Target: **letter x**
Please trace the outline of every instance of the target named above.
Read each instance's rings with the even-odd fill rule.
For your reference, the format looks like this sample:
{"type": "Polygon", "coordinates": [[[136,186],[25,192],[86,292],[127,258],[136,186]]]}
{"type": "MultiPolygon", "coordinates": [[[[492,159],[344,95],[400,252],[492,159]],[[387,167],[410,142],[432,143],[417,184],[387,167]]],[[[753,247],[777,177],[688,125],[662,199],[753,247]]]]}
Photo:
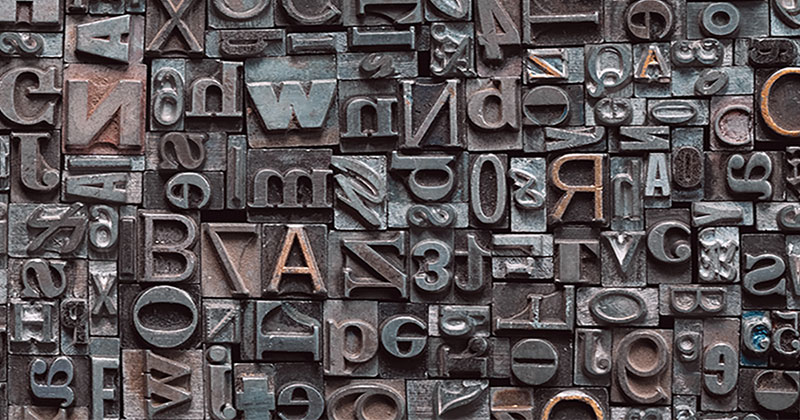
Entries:
{"type": "Polygon", "coordinates": [[[117,311],[116,303],[109,295],[116,282],[116,275],[112,273],[98,273],[91,276],[95,287],[98,293],[97,300],[92,310],[92,315],[99,315],[104,308],[109,315],[116,315],[117,311]]]}
{"type": "Polygon", "coordinates": [[[172,0],[161,0],[161,3],[169,15],[169,19],[159,30],[151,42],[148,46],[147,50],[161,50],[176,29],[179,31],[189,48],[190,52],[202,52],[202,48],[195,36],[182,18],[189,10],[194,0],[181,0],[177,7],[174,5],[172,0]]]}

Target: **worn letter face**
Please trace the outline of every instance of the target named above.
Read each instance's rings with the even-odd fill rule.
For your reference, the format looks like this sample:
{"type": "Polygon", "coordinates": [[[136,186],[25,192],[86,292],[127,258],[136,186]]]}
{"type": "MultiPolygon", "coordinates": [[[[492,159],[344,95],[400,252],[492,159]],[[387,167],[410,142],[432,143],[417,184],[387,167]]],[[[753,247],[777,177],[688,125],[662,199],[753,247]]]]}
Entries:
{"type": "Polygon", "coordinates": [[[800,0],[0,0],[0,420],[799,420],[800,411],[800,0]]]}
{"type": "Polygon", "coordinates": [[[62,143],[65,153],[117,154],[140,154],[144,146],[145,126],[146,77],[147,69],[145,65],[131,65],[126,68],[83,64],[69,64],[65,70],[64,126],[62,143]]]}
{"type": "Polygon", "coordinates": [[[59,31],[63,30],[64,13],[64,3],[58,0],[47,0],[25,1],[10,0],[4,1],[0,5],[0,30],[49,31],[59,31]]]}

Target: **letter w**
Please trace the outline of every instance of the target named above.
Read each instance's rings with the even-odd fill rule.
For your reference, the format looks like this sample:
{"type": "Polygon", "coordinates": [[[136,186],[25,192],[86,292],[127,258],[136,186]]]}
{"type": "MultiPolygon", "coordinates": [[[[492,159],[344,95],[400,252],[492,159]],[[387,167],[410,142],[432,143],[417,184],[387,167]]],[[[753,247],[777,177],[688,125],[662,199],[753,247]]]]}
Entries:
{"type": "Polygon", "coordinates": [[[248,83],[247,88],[257,111],[267,130],[287,130],[294,121],[297,128],[321,128],[324,122],[334,98],[336,84],[336,80],[316,80],[310,82],[310,88],[307,93],[300,81],[290,81],[274,83],[268,82],[248,83]],[[276,92],[276,84],[280,87],[276,92]]]}
{"type": "Polygon", "coordinates": [[[146,371],[145,375],[146,379],[146,394],[148,409],[148,418],[152,418],[158,413],[170,408],[184,403],[192,399],[192,395],[189,391],[189,386],[182,388],[172,384],[190,375],[191,371],[190,367],[186,365],[156,354],[150,351],[146,351],[146,358],[145,363],[146,371]]]}

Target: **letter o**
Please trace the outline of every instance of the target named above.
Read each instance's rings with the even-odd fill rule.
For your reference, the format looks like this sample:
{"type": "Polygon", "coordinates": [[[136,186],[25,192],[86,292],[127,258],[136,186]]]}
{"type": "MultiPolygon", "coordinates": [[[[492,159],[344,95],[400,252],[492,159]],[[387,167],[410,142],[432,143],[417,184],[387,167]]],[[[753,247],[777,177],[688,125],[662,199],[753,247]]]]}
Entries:
{"type": "Polygon", "coordinates": [[[774,73],[767,79],[762,88],[760,95],[760,108],[762,117],[769,128],[779,135],[790,137],[800,137],[800,126],[797,122],[794,103],[783,104],[786,109],[783,113],[775,113],[776,109],[770,105],[772,96],[779,96],[777,92],[784,91],[790,95],[795,95],[796,89],[791,88],[800,86],[800,68],[796,67],[791,67],[782,69],[774,73]],[[793,78],[794,82],[787,80],[789,78],[793,78]]]}
{"type": "Polygon", "coordinates": [[[133,310],[133,321],[135,329],[143,340],[152,345],[159,348],[173,348],[179,346],[189,340],[198,325],[198,311],[195,303],[187,292],[172,286],[161,285],[150,288],[141,293],[137,298],[133,310]],[[191,323],[186,327],[170,330],[147,327],[142,322],[140,318],[140,312],[146,307],[155,304],[180,305],[190,310],[192,317],[191,323]]]}

